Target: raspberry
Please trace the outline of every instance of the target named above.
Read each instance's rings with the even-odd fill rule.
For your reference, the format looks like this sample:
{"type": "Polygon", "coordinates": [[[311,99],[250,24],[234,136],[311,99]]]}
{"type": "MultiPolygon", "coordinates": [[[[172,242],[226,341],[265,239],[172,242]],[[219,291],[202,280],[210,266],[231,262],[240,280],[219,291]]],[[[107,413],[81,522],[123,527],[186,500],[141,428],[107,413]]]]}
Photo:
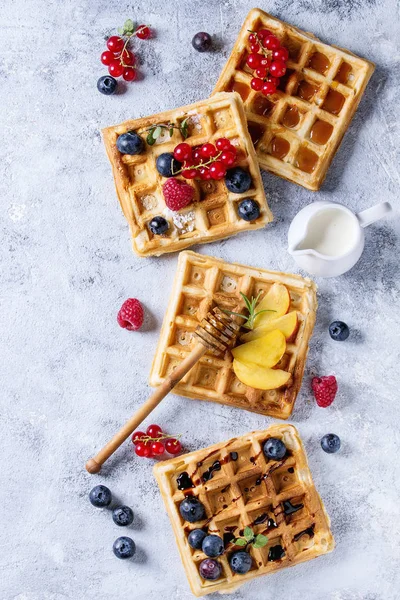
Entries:
{"type": "Polygon", "coordinates": [[[128,298],[123,304],[117,316],[117,320],[119,325],[123,328],[125,328],[130,331],[134,331],[138,330],[142,326],[144,318],[144,313],[143,308],[141,304],[138,299],[132,298],[128,298]]]}
{"type": "Polygon", "coordinates": [[[170,210],[177,211],[183,208],[192,202],[194,195],[194,189],[188,184],[172,178],[171,178],[165,182],[162,187],[165,200],[167,206],[170,210]]]}
{"type": "Polygon", "coordinates": [[[311,386],[318,406],[325,408],[331,405],[336,395],[338,387],[337,382],[335,376],[324,376],[322,377],[315,377],[312,379],[311,386]]]}

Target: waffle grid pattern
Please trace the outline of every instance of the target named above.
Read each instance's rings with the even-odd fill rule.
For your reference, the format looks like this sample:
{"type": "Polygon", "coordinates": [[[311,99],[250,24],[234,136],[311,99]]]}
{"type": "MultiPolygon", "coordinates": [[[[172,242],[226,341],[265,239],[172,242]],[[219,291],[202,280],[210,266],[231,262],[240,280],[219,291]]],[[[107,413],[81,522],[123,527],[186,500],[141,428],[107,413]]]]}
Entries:
{"type": "Polygon", "coordinates": [[[259,229],[273,219],[266,200],[256,155],[248,130],[242,102],[239,95],[221,93],[212,98],[178,109],[143,118],[125,122],[120,125],[102,130],[108,156],[112,165],[117,192],[123,212],[130,225],[135,252],[141,256],[158,255],[183,249],[195,243],[205,243],[228,237],[241,231],[259,229]],[[179,129],[174,129],[171,138],[168,132],[161,136],[153,146],[146,145],[145,153],[133,156],[120,154],[116,146],[117,137],[123,133],[133,130],[146,136],[146,129],[154,125],[172,123],[179,125],[187,116],[189,137],[185,141],[194,147],[226,136],[238,149],[238,160],[236,165],[245,168],[250,172],[253,184],[249,191],[244,194],[232,194],[227,190],[224,180],[217,181],[183,180],[194,188],[194,201],[182,210],[173,212],[166,207],[161,186],[166,180],[158,172],[155,166],[156,160],[160,154],[173,151],[177,144],[184,141],[179,129]],[[238,203],[245,198],[252,198],[259,203],[261,211],[259,218],[252,222],[246,222],[238,216],[238,203]],[[149,228],[150,219],[159,215],[164,216],[170,224],[168,232],[163,235],[153,235],[149,228]]]}
{"type": "Polygon", "coordinates": [[[200,360],[174,389],[175,393],[191,398],[219,402],[258,413],[285,419],[290,416],[301,385],[309,341],[315,322],[317,305],[315,284],[308,278],[232,264],[207,256],[185,251],[179,255],[178,267],[169,305],[164,320],[150,375],[150,385],[157,386],[177,366],[196,343],[194,332],[199,323],[214,305],[224,309],[240,312],[245,308],[239,292],[245,293],[248,297],[255,296],[261,291],[261,298],[274,282],[280,282],[287,286],[292,300],[288,311],[298,311],[299,327],[295,340],[287,345],[286,353],[276,367],[292,372],[292,377],[287,387],[268,391],[256,390],[241,383],[234,374],[232,366],[232,355],[228,350],[222,358],[217,358],[208,353],[200,360]]]}
{"type": "Polygon", "coordinates": [[[296,429],[290,425],[275,425],[264,431],[259,431],[158,464],[154,470],[174,531],[179,549],[193,593],[198,596],[214,592],[232,591],[244,582],[254,578],[316,557],[333,549],[334,541],[329,528],[329,520],[321,500],[314,486],[308,466],[306,456],[296,429]],[[222,576],[216,581],[204,581],[199,574],[199,564],[206,557],[202,551],[192,549],[187,542],[187,536],[191,529],[206,528],[208,532],[218,535],[225,540],[225,554],[217,559],[222,567],[222,576]],[[255,534],[262,533],[268,537],[268,544],[259,550],[251,546],[249,550],[253,560],[251,570],[245,575],[234,574],[229,565],[229,557],[236,550],[241,549],[232,543],[233,539],[242,535],[245,526],[250,526],[255,534]],[[188,493],[197,497],[205,505],[206,519],[195,523],[186,523],[179,514],[179,505],[188,493]],[[289,453],[280,461],[267,460],[261,448],[268,437],[279,437],[285,444],[289,453]],[[194,487],[188,490],[178,490],[177,478],[183,471],[191,477],[194,487]],[[221,466],[220,470],[214,471],[212,478],[205,482],[202,477],[217,460],[221,466]],[[271,547],[283,547],[284,555],[279,560],[272,560],[271,547]],[[285,514],[283,502],[289,501],[300,509],[290,515],[285,514]],[[256,525],[258,519],[264,521],[256,525]]]}
{"type": "Polygon", "coordinates": [[[246,18],[230,57],[216,85],[214,92],[227,91],[238,91],[244,102],[250,131],[261,167],[311,190],[319,190],[329,166],[362,96],[375,67],[372,63],[358,57],[346,50],[325,44],[313,36],[283,22],[258,9],[253,9],[246,18]],[[245,64],[249,53],[248,30],[256,31],[265,27],[279,38],[290,54],[287,64],[287,73],[282,79],[276,94],[267,98],[251,89],[252,70],[245,64]]]}

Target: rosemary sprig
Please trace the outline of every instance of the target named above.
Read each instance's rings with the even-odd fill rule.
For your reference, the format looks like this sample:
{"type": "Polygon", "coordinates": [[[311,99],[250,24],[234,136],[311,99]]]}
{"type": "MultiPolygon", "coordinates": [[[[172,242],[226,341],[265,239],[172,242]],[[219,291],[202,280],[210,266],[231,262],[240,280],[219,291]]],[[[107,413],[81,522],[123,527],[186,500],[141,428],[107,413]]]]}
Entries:
{"type": "Polygon", "coordinates": [[[184,139],[187,139],[188,135],[188,116],[178,125],[170,122],[165,124],[161,124],[153,125],[143,131],[148,133],[146,140],[149,146],[154,145],[156,141],[159,137],[163,131],[167,130],[171,138],[175,129],[179,131],[184,139]]]}
{"type": "Polygon", "coordinates": [[[252,330],[254,327],[254,323],[257,316],[265,312],[277,312],[273,310],[265,309],[260,311],[256,311],[256,309],[261,293],[260,291],[256,298],[252,297],[250,300],[244,293],[240,292],[241,295],[244,301],[249,314],[246,315],[225,309],[223,309],[223,312],[237,316],[246,320],[242,327],[252,330]]]}

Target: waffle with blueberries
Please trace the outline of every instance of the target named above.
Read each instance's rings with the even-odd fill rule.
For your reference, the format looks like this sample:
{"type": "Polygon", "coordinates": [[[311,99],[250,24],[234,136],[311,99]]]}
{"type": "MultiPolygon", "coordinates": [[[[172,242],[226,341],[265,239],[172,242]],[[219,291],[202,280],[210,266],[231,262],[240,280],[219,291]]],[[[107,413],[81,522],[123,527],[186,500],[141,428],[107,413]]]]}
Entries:
{"type": "Polygon", "coordinates": [[[234,91],[240,94],[245,105],[249,130],[262,168],[311,190],[319,190],[330,164],[355,112],[374,69],[373,63],[359,57],[347,50],[323,43],[310,33],[306,33],[258,9],[253,9],[249,13],[243,25],[231,54],[218,80],[214,92],[234,91]]]}
{"type": "Polygon", "coordinates": [[[290,425],[274,425],[263,431],[258,431],[156,464],[154,471],[173,529],[180,554],[193,594],[200,596],[215,592],[231,592],[244,583],[253,579],[311,559],[329,552],[334,549],[334,540],[330,528],[330,521],[321,499],[316,490],[310,473],[304,448],[296,429],[290,425]]]}
{"type": "Polygon", "coordinates": [[[197,340],[193,335],[198,325],[215,305],[227,311],[243,312],[244,305],[241,291],[248,297],[264,297],[275,283],[285,285],[288,295],[287,313],[297,312],[297,326],[286,346],[285,352],[276,368],[292,373],[287,384],[276,389],[256,389],[241,382],[234,373],[232,352],[228,351],[221,357],[216,357],[207,352],[174,389],[174,393],[191,398],[217,402],[282,419],[288,418],[293,410],[296,398],[301,387],[310,338],[315,324],[317,305],[316,286],[309,278],[231,263],[209,256],[184,250],[179,256],[176,275],[153,361],[150,377],[150,384],[158,387],[192,349],[197,340]]]}
{"type": "Polygon", "coordinates": [[[107,153],[111,163],[118,197],[132,234],[134,251],[141,256],[159,255],[180,250],[196,243],[204,243],[222,239],[243,231],[260,229],[273,219],[266,200],[256,155],[248,130],[242,102],[239,95],[222,93],[192,105],[123,123],[102,130],[107,153]]]}

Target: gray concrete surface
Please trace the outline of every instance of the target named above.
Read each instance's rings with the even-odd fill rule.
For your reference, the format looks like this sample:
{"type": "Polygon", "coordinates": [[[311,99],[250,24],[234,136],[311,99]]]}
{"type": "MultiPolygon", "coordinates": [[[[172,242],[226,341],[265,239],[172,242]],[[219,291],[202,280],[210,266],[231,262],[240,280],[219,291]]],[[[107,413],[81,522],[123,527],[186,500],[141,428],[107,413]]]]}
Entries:
{"type": "MultiPolygon", "coordinates": [[[[119,598],[188,600],[192,597],[151,470],[151,461],[135,459],[128,444],[97,478],[84,472],[83,463],[148,395],[147,376],[174,275],[176,256],[142,260],[132,254],[127,226],[118,206],[109,165],[100,139],[100,127],[208,97],[252,2],[195,0],[117,2],[113,0],[5,0],[0,7],[1,54],[0,59],[2,142],[0,146],[1,244],[1,361],[1,509],[0,598],[4,600],[115,600],[119,598]],[[153,25],[158,38],[138,45],[144,80],[128,85],[126,94],[105,98],[96,91],[96,79],[106,71],[99,62],[105,36],[130,17],[153,25]],[[111,552],[112,542],[121,533],[107,512],[92,508],[86,497],[95,482],[103,482],[137,513],[131,532],[139,548],[136,561],[118,561],[111,552]],[[144,331],[136,335],[118,328],[115,316],[124,298],[140,297],[150,315],[144,331]],[[205,29],[216,36],[221,49],[201,56],[189,44],[193,33],[205,29]]],[[[357,267],[341,278],[318,281],[320,306],[303,388],[291,420],[303,435],[315,481],[330,514],[338,548],[331,555],[253,582],[231,596],[235,600],[397,600],[400,596],[399,410],[398,375],[399,335],[399,275],[398,222],[397,215],[368,229],[365,253],[357,267]],[[337,374],[340,390],[335,403],[327,411],[317,408],[307,386],[313,371],[337,374]],[[327,326],[334,317],[348,322],[352,337],[342,345],[328,337],[327,326]],[[340,435],[344,449],[334,457],[322,453],[318,439],[330,430],[340,435]]],[[[288,2],[273,0],[260,6],[294,24],[376,62],[377,67],[358,112],[333,163],[319,198],[341,201],[358,211],[384,199],[399,207],[399,7],[396,0],[303,0],[288,2]]],[[[276,220],[268,229],[197,249],[201,252],[254,265],[290,271],[297,269],[285,249],[287,227],[297,211],[318,196],[266,173],[263,179],[276,220]]],[[[269,424],[270,419],[226,407],[171,396],[156,412],[153,418],[171,432],[181,432],[186,448],[195,449],[269,424]]]]}

